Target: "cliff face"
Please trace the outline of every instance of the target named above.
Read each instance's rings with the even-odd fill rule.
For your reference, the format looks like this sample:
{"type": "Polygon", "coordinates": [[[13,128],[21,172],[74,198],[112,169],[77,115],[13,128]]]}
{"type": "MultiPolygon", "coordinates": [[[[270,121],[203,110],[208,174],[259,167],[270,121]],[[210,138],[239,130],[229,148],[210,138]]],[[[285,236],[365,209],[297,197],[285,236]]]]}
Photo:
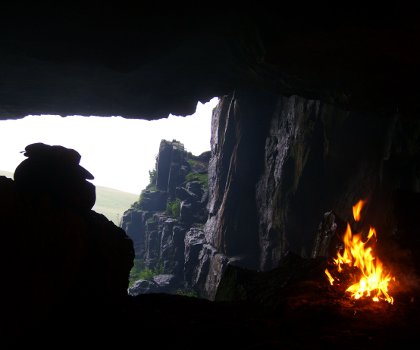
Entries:
{"type": "Polygon", "coordinates": [[[202,252],[203,260],[208,259],[211,273],[204,278],[204,294],[210,298],[214,298],[218,283],[226,265],[230,264],[257,270],[268,270],[277,267],[281,258],[290,251],[305,257],[316,255],[314,245],[318,226],[325,212],[332,210],[345,220],[350,218],[352,205],[362,198],[368,201],[366,216],[373,225],[379,228],[383,240],[395,233],[397,219],[394,214],[396,193],[418,191],[419,150],[417,141],[419,134],[419,122],[397,113],[373,113],[349,112],[325,103],[296,96],[286,97],[265,92],[242,89],[222,99],[213,116],[211,157],[209,165],[209,218],[205,227],[206,244],[212,248],[202,252]]]}
{"type": "MultiPolygon", "coordinates": [[[[314,257],[318,254],[316,246],[316,235],[324,213],[332,211],[345,221],[350,221],[351,207],[360,199],[367,200],[366,219],[381,232],[381,239],[390,238],[396,231],[395,201],[397,193],[418,191],[420,150],[416,141],[420,134],[420,123],[399,113],[350,112],[322,102],[297,96],[286,97],[259,90],[243,89],[222,98],[213,112],[211,146],[211,156],[208,163],[208,193],[196,182],[185,181],[186,174],[191,171],[191,160],[179,144],[162,142],[157,160],[156,191],[144,191],[141,206],[134,207],[125,214],[123,226],[135,243],[137,256],[145,261],[147,267],[155,267],[163,263],[163,273],[174,275],[187,286],[198,291],[200,296],[213,299],[224,271],[228,264],[255,270],[266,271],[277,267],[281,259],[290,251],[303,257],[314,257]],[[166,205],[177,198],[181,201],[179,218],[170,217],[164,212],[166,205]]],[[[203,175],[207,174],[204,163],[194,162],[201,165],[203,175]]]]}
{"type": "Polygon", "coordinates": [[[199,156],[195,156],[185,150],[183,144],[175,140],[171,142],[162,139],[156,162],[156,168],[150,172],[150,183],[145,190],[141,193],[139,201],[133,204],[131,208],[124,213],[121,226],[133,240],[137,262],[141,269],[155,272],[153,278],[148,281],[141,279],[130,289],[130,294],[138,294],[155,291],[174,292],[178,289],[191,286],[189,269],[193,269],[197,262],[191,258],[195,251],[192,247],[203,234],[201,229],[207,218],[206,206],[208,197],[207,182],[207,169],[210,152],[205,152],[199,156]]]}

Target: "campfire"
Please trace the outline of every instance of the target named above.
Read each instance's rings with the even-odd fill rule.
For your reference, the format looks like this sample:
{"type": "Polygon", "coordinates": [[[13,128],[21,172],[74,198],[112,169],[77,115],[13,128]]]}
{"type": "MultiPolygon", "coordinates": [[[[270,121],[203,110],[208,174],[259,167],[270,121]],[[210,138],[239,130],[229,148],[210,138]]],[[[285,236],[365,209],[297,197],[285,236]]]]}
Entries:
{"type": "MultiPolygon", "coordinates": [[[[395,279],[385,268],[377,256],[375,256],[374,245],[377,239],[377,234],[375,228],[370,227],[367,233],[365,232],[353,233],[350,223],[347,223],[347,227],[342,239],[344,244],[337,253],[337,257],[332,259],[332,263],[334,270],[329,271],[327,267],[325,271],[331,285],[344,287],[346,291],[354,299],[370,299],[375,302],[385,301],[393,305],[394,299],[388,292],[389,287],[395,279]]],[[[360,200],[357,204],[353,206],[353,216],[355,223],[359,222],[361,217],[361,213],[366,201],[360,200]]]]}

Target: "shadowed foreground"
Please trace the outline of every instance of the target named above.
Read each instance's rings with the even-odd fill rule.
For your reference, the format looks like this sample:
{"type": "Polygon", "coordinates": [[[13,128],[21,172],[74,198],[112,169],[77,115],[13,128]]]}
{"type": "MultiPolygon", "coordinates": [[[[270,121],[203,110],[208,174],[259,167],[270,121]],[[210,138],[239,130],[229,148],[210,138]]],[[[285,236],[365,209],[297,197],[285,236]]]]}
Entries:
{"type": "Polygon", "coordinates": [[[228,347],[244,349],[283,349],[324,348],[367,349],[394,346],[399,347],[418,340],[419,312],[419,292],[413,289],[408,292],[401,292],[396,295],[394,305],[384,302],[376,303],[351,301],[339,291],[331,288],[323,276],[318,274],[325,266],[325,262],[320,260],[299,260],[301,269],[286,273],[284,266],[266,273],[258,273],[234,268],[226,274],[234,279],[245,301],[213,301],[170,294],[152,294],[129,297],[117,307],[101,306],[97,309],[85,309],[69,318],[69,312],[60,313],[30,334],[19,336],[18,342],[27,341],[55,347],[63,344],[99,346],[110,345],[144,347],[181,347],[187,349],[219,349],[228,347]]]}
{"type": "Polygon", "coordinates": [[[419,340],[420,296],[416,274],[417,261],[408,269],[399,269],[393,305],[383,302],[351,301],[343,289],[330,286],[324,274],[327,263],[326,258],[304,259],[289,253],[275,270],[264,272],[251,271],[228,265],[217,290],[215,301],[170,294],[148,294],[132,297],[127,294],[129,272],[133,264],[134,252],[132,243],[123,230],[101,215],[91,210],[95,202],[95,188],[85,180],[94,177],[78,165],[81,156],[76,152],[59,146],[36,144],[27,147],[25,155],[29,157],[15,171],[14,180],[0,176],[1,201],[0,220],[2,236],[0,271],[2,278],[0,328],[2,345],[7,347],[38,346],[45,348],[81,347],[85,346],[100,347],[161,348],[165,347],[189,349],[292,349],[323,348],[368,349],[393,346],[398,347],[419,340]]]}

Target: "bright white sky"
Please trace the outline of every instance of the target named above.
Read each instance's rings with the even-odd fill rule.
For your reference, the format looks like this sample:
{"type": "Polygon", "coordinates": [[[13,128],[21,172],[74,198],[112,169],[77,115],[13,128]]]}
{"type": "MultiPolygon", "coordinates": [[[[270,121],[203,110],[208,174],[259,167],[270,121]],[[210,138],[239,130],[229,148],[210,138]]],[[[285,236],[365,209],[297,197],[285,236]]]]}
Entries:
{"type": "Polygon", "coordinates": [[[73,148],[81,154],[81,165],[91,172],[96,178],[92,181],[95,185],[109,187],[123,191],[138,194],[149,184],[149,170],[155,169],[155,159],[162,139],[171,141],[175,139],[183,143],[187,151],[195,155],[210,150],[210,134],[212,110],[218,104],[218,98],[214,98],[205,104],[198,102],[195,114],[183,117],[171,115],[167,118],[151,121],[136,119],[125,119],[121,117],[95,117],[71,116],[65,117],[44,115],[40,116],[30,116],[17,120],[8,120],[0,121],[0,170],[9,171],[13,173],[18,164],[26,158],[21,152],[31,143],[40,142],[51,145],[61,145],[68,148],[73,148]]]}

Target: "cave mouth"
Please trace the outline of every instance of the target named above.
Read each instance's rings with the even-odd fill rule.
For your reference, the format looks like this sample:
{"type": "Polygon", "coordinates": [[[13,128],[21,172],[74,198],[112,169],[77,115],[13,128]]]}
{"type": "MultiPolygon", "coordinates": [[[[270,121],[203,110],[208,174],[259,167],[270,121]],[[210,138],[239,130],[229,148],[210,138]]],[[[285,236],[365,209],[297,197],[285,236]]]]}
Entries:
{"type": "MultiPolygon", "coordinates": [[[[234,15],[218,8],[222,16],[191,17],[186,10],[181,18],[175,13],[167,18],[118,6],[53,7],[36,4],[31,8],[18,5],[12,16],[2,10],[5,33],[2,79],[4,85],[2,110],[11,115],[25,115],[28,106],[57,111],[126,111],[127,118],[142,110],[152,118],[164,111],[193,110],[193,97],[234,92],[234,98],[227,97],[225,122],[227,138],[219,142],[214,159],[219,173],[214,175],[212,223],[216,230],[209,243],[198,225],[188,237],[190,262],[198,269],[186,271],[199,285],[213,289],[228,258],[240,262],[244,255],[260,256],[264,274],[250,272],[228,265],[218,299],[227,303],[214,304],[159,295],[135,297],[131,310],[99,308],[87,318],[85,310],[71,320],[51,317],[46,327],[37,327],[43,335],[55,334],[57,338],[81,340],[80,331],[105,346],[112,335],[121,342],[127,334],[134,334],[136,347],[141,336],[172,346],[172,341],[187,348],[219,348],[222,342],[234,348],[336,348],[375,348],[401,345],[400,341],[418,341],[419,294],[404,299],[394,311],[385,306],[380,310],[350,303],[335,304],[337,293],[323,287],[327,282],[319,264],[287,252],[307,249],[324,211],[333,208],[343,215],[350,201],[378,185],[378,179],[407,187],[409,193],[400,193],[408,201],[399,207],[401,220],[396,239],[417,257],[420,246],[416,228],[420,201],[411,194],[418,194],[418,124],[402,120],[409,115],[417,115],[418,105],[419,52],[416,38],[419,32],[418,12],[404,7],[355,6],[338,9],[300,6],[299,11],[283,8],[280,14],[268,8],[243,17],[236,9],[234,15]],[[363,160],[351,162],[348,167],[358,170],[346,190],[343,159],[353,159],[343,143],[357,143],[364,136],[373,141],[371,147],[356,147],[363,160]],[[351,110],[384,112],[379,121],[370,119],[367,112],[358,118],[320,102],[319,98],[351,110]],[[401,112],[403,118],[388,118],[388,110],[401,112]],[[257,93],[243,93],[249,87],[256,87],[257,93]],[[270,116],[288,116],[285,123],[270,116]],[[211,273],[199,275],[196,270],[206,268],[211,273]],[[275,98],[261,96],[266,88],[275,98]],[[257,192],[257,204],[248,195],[257,192]],[[237,144],[233,136],[246,141],[237,144]]],[[[44,300],[46,293],[24,294],[20,278],[8,275],[5,266],[11,266],[18,275],[27,268],[2,244],[1,265],[3,278],[17,282],[5,286],[0,293],[17,292],[25,298],[44,300]]],[[[20,230],[38,248],[38,237],[27,221],[34,218],[30,213],[19,211],[1,221],[9,230],[20,230]]],[[[17,315],[26,316],[25,306],[33,305],[34,325],[43,303],[30,303],[7,309],[20,326],[17,315]]],[[[154,232],[160,217],[147,217],[136,211],[143,223],[154,232]]],[[[170,219],[163,228],[177,239],[183,234],[179,229],[172,230],[170,219]]],[[[105,288],[110,278],[105,273],[92,285],[105,288]]],[[[182,192],[185,198],[194,199],[194,185],[182,192]]],[[[145,198],[150,206],[157,199],[151,190],[145,198]]],[[[148,236],[147,247],[156,247],[156,237],[148,236]]],[[[7,213],[14,203],[10,200],[1,214],[7,213]]],[[[170,252],[169,238],[160,245],[170,252]]],[[[179,209],[175,202],[170,207],[172,213],[179,209]]],[[[3,235],[3,239],[13,244],[9,235],[3,235]]],[[[393,254],[392,258],[397,261],[402,255],[393,254]]],[[[43,278],[42,267],[36,277],[43,278]]],[[[153,263],[153,248],[149,258],[153,263]]]]}
{"type": "MultiPolygon", "coordinates": [[[[114,303],[118,303],[127,296],[128,274],[133,264],[134,253],[131,239],[121,227],[109,220],[92,206],[98,198],[98,186],[93,186],[92,177],[96,175],[94,167],[82,162],[85,154],[80,146],[84,141],[87,147],[96,149],[103,154],[96,157],[111,167],[108,150],[98,142],[96,129],[102,131],[105,122],[112,126],[104,139],[115,149],[117,142],[126,140],[130,136],[134,138],[139,136],[134,127],[127,131],[119,130],[124,138],[115,140],[117,130],[111,122],[118,120],[125,127],[143,122],[154,127],[155,131],[145,130],[156,137],[157,147],[149,140],[142,147],[152,153],[153,164],[144,170],[147,175],[147,185],[151,184],[151,171],[156,170],[160,144],[173,144],[191,159],[190,166],[199,168],[198,180],[203,181],[207,174],[201,163],[208,163],[210,155],[210,131],[212,112],[218,102],[218,98],[214,98],[207,103],[197,103],[197,112],[190,116],[180,117],[171,115],[155,121],[132,120],[116,117],[89,117],[31,116],[17,120],[4,121],[4,134],[11,137],[7,140],[17,139],[18,155],[25,158],[5,176],[0,176],[1,206],[0,230],[8,233],[1,250],[1,271],[7,281],[7,286],[1,295],[10,302],[5,311],[6,318],[12,322],[5,327],[15,332],[23,318],[28,317],[27,323],[22,324],[22,331],[35,336],[32,327],[38,332],[43,323],[63,312],[71,318],[76,317],[76,313],[86,308],[89,315],[100,305],[111,308],[111,313],[116,311],[114,303]],[[14,286],[19,283],[20,274],[28,264],[28,291],[14,291],[14,286]],[[19,133],[33,138],[29,140],[19,140],[19,133]],[[71,141],[72,136],[75,140],[74,145],[62,142],[63,138],[71,141]],[[69,125],[76,119],[76,125],[70,133],[69,125]],[[50,124],[59,124],[59,133],[50,124]],[[57,139],[47,139],[48,134],[52,134],[57,139]],[[14,128],[18,134],[9,131],[14,128]],[[174,125],[182,124],[178,129],[174,125]],[[161,133],[164,126],[165,133],[161,133]]],[[[126,209],[133,205],[145,188],[140,188],[136,196],[126,209]]],[[[123,148],[118,151],[112,150],[118,158],[128,150],[123,148]]],[[[135,152],[129,161],[136,162],[141,158],[135,152]]],[[[4,137],[2,148],[10,150],[4,137]]],[[[159,187],[163,184],[152,184],[159,187]]]]}
{"type": "Polygon", "coordinates": [[[95,178],[91,181],[97,188],[97,202],[96,209],[118,224],[123,214],[123,210],[128,209],[138,198],[141,192],[149,183],[149,172],[154,169],[161,139],[177,139],[184,143],[187,149],[195,155],[210,150],[210,130],[212,110],[218,102],[218,98],[214,98],[204,103],[198,102],[196,110],[193,114],[186,116],[176,116],[171,114],[167,117],[150,121],[141,119],[132,119],[121,117],[71,116],[63,117],[55,115],[30,115],[22,119],[0,121],[0,147],[2,151],[0,170],[9,177],[13,177],[13,172],[19,163],[25,159],[22,152],[27,145],[37,142],[53,145],[60,145],[74,149],[81,154],[81,164],[93,174],[95,178]],[[122,204],[125,208],[105,208],[112,199],[112,193],[121,191],[121,198],[116,200],[122,204]]]}
{"type": "MultiPolygon", "coordinates": [[[[419,307],[414,294],[405,294],[403,298],[399,296],[395,305],[379,304],[375,305],[349,301],[341,293],[329,288],[323,269],[325,265],[325,257],[316,255],[316,259],[308,259],[290,252],[278,260],[278,266],[271,270],[267,267],[264,271],[254,271],[242,268],[234,264],[227,265],[228,258],[211,247],[205,240],[204,220],[187,232],[172,218],[168,217],[167,210],[182,216],[187,220],[195,215],[190,205],[178,206],[175,201],[169,200],[171,204],[168,209],[168,197],[162,196],[162,191],[171,194],[170,188],[176,189],[176,182],[169,181],[170,177],[165,175],[165,181],[160,182],[156,180],[156,188],[145,192],[142,203],[132,208],[122,228],[127,232],[133,229],[144,233],[143,237],[133,244],[146,244],[148,250],[145,257],[153,274],[153,283],[140,283],[136,286],[141,291],[156,285],[164,287],[172,282],[164,269],[177,269],[184,268],[182,264],[160,267],[157,252],[180,257],[179,252],[172,244],[176,241],[188,245],[188,259],[181,257],[180,261],[184,262],[189,261],[193,267],[204,267],[208,269],[212,278],[217,274],[208,267],[216,268],[223,265],[227,269],[222,273],[220,284],[216,290],[215,303],[199,298],[192,298],[194,290],[181,290],[180,296],[169,293],[141,293],[137,295],[130,295],[129,307],[113,309],[103,320],[109,320],[110,316],[125,320],[117,327],[120,334],[138,327],[153,333],[156,322],[171,321],[175,324],[168,333],[172,335],[178,333],[188,320],[193,320],[195,331],[211,322],[223,335],[233,329],[237,332],[248,330],[246,339],[254,341],[262,336],[274,343],[284,340],[290,345],[297,341],[304,330],[309,345],[320,338],[328,344],[334,344],[344,341],[354,344],[353,334],[363,339],[373,339],[380,345],[381,333],[395,330],[405,332],[403,324],[416,319],[412,310],[417,311],[419,307]],[[141,312],[149,316],[139,321],[137,316],[141,312]],[[343,334],[345,327],[350,327],[350,332],[343,334]],[[135,227],[138,222],[145,231],[138,230],[139,226],[135,227]],[[206,255],[212,258],[214,262],[208,262],[206,255]],[[400,322],[401,326],[394,327],[396,322],[400,322]]],[[[237,122],[251,123],[242,128],[231,128],[230,131],[245,132],[247,137],[238,138],[247,142],[230,147],[228,151],[244,153],[226,155],[231,162],[218,164],[230,173],[232,162],[244,161],[249,164],[249,156],[256,156],[250,150],[249,142],[258,128],[258,121],[252,121],[248,118],[241,119],[234,115],[237,122]]],[[[172,167],[161,164],[161,172],[175,175],[179,161],[183,156],[184,147],[177,141],[173,139],[160,145],[158,150],[169,156],[167,160],[174,163],[172,167]]],[[[304,168],[297,157],[305,153],[299,148],[305,146],[304,133],[289,148],[295,147],[294,158],[289,156],[287,165],[284,169],[294,185],[298,185],[295,171],[302,171],[304,168]]],[[[189,181],[180,192],[186,202],[202,203],[197,199],[201,200],[199,188],[191,183],[200,181],[196,176],[193,181],[189,181]]],[[[247,229],[243,223],[248,217],[241,215],[231,218],[236,212],[224,208],[226,215],[222,224],[242,224],[241,229],[247,229]]],[[[322,219],[322,215],[318,215],[321,207],[307,202],[307,207],[295,205],[292,209],[299,220],[303,210],[318,211],[314,214],[318,222],[322,219]]],[[[262,137],[256,141],[268,147],[275,145],[278,136],[294,127],[293,123],[283,130],[274,130],[274,136],[268,142],[262,137]]],[[[309,172],[300,177],[300,181],[309,180],[300,191],[317,188],[308,178],[315,173],[309,172]]],[[[246,177],[241,176],[241,181],[230,182],[236,196],[244,193],[241,187],[246,177]]],[[[203,275],[199,276],[194,268],[182,272],[203,285],[203,275]]],[[[245,108],[232,109],[226,116],[249,110],[240,95],[238,105],[244,104],[245,108]]],[[[104,274],[91,287],[101,291],[102,281],[111,279],[104,274]]],[[[230,237],[221,237],[229,248],[237,248],[236,241],[230,237]]],[[[95,309],[92,319],[100,325],[98,329],[104,326],[99,320],[104,314],[95,309]]],[[[307,102],[291,96],[292,105],[300,104],[317,105],[314,101],[307,102]]],[[[343,193],[335,189],[334,195],[343,197],[356,196],[355,191],[343,193]]],[[[277,194],[263,187],[258,195],[277,194]]],[[[317,156],[307,167],[322,164],[317,156]]],[[[267,156],[278,156],[275,152],[262,148],[267,156]]],[[[308,156],[317,155],[317,147],[311,149],[308,156]]],[[[287,109],[287,99],[282,97],[283,108],[287,109]]],[[[190,164],[198,167],[196,158],[192,158],[190,164]]],[[[311,140],[316,139],[319,133],[311,134],[311,140]]],[[[260,169],[263,175],[268,167],[260,169]]],[[[406,202],[404,208],[410,207],[410,202],[406,202]]],[[[88,325],[84,324],[79,327],[88,329],[88,325]]],[[[316,127],[306,132],[318,131],[316,127]]],[[[298,193],[298,199],[306,193],[298,193]]],[[[262,106],[253,106],[257,111],[262,106]]],[[[275,127],[282,124],[273,122],[275,127]]],[[[219,153],[217,160],[223,159],[219,153]]],[[[245,190],[249,190],[251,186],[245,186],[245,190]]],[[[225,139],[229,142],[236,138],[225,139]]],[[[266,174],[268,179],[273,173],[266,174]]],[[[239,168],[240,163],[233,163],[239,168]]],[[[307,114],[312,117],[315,112],[307,114]]],[[[278,212],[282,208],[275,207],[278,212]]],[[[407,332],[411,335],[411,327],[407,332]]],[[[104,305],[99,304],[98,310],[104,305]]],[[[241,205],[248,203],[244,200],[241,205]]],[[[300,112],[306,108],[299,108],[300,112]]],[[[312,145],[319,145],[315,141],[312,145]]],[[[244,175],[240,171],[237,175],[244,175]]]]}

